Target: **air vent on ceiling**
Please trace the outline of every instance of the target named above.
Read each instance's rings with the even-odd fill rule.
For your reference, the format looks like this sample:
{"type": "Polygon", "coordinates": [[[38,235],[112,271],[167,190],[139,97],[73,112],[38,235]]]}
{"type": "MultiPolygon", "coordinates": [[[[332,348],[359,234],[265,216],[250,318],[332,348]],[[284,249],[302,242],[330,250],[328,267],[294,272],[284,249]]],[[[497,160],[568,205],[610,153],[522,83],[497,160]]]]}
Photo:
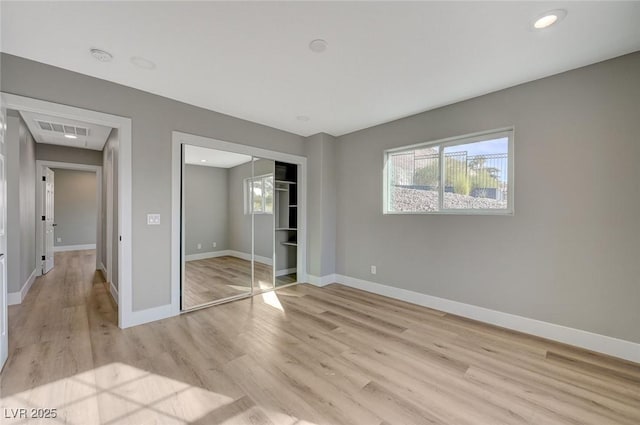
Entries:
{"type": "Polygon", "coordinates": [[[79,136],[89,136],[89,130],[88,128],[69,125],[66,125],[38,120],[37,121],[38,125],[42,130],[56,132],[56,133],[76,135],[79,136]]]}
{"type": "Polygon", "coordinates": [[[52,127],[50,123],[41,121],[38,121],[38,123],[41,129],[43,130],[52,131],[52,127]]]}

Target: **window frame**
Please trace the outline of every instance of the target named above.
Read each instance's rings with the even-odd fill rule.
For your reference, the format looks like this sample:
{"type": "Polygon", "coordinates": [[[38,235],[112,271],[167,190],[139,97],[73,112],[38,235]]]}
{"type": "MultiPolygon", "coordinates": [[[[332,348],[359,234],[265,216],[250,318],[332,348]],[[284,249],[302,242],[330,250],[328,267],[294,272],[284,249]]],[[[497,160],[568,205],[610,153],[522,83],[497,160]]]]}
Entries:
{"type": "MultiPolygon", "coordinates": [[[[272,206],[272,211],[270,212],[265,211],[266,203],[266,198],[263,194],[262,211],[254,211],[253,206],[253,182],[260,180],[261,182],[263,193],[265,192],[265,179],[270,177],[273,179],[274,191],[275,189],[275,177],[273,173],[269,173],[257,176],[248,177],[244,179],[244,189],[245,211],[245,215],[273,215],[274,211],[275,205],[272,206]]],[[[275,200],[275,195],[273,199],[275,200]]]]}
{"type": "Polygon", "coordinates": [[[515,212],[514,205],[514,177],[515,173],[514,152],[514,143],[515,127],[508,127],[457,136],[388,149],[384,151],[383,160],[383,215],[488,215],[513,216],[515,212]],[[445,188],[442,183],[445,164],[444,157],[446,147],[487,141],[506,137],[508,139],[507,166],[507,209],[495,209],[485,208],[481,209],[443,208],[445,188]],[[390,211],[390,182],[388,177],[389,171],[388,167],[390,154],[435,146],[439,147],[439,197],[439,211],[390,211]]]}

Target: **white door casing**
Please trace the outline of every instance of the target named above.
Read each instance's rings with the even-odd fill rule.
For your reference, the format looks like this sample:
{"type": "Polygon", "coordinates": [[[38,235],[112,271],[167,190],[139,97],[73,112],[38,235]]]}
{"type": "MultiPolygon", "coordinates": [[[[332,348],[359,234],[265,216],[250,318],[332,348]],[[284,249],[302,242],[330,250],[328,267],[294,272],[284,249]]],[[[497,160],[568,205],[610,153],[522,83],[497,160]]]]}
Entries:
{"type": "Polygon", "coordinates": [[[54,218],[54,198],[55,194],[54,179],[54,173],[50,168],[45,167],[42,184],[44,185],[43,195],[44,194],[42,215],[44,223],[43,232],[42,274],[48,273],[54,266],[54,229],[55,225],[54,218]]]}
{"type": "MultiPolygon", "coordinates": [[[[42,114],[59,116],[65,118],[97,124],[118,129],[118,210],[118,255],[119,259],[118,276],[118,325],[122,328],[133,326],[166,317],[157,317],[156,311],[165,312],[160,308],[154,308],[154,313],[133,310],[132,251],[132,122],[130,118],[35,99],[3,92],[0,92],[0,97],[6,108],[42,114]]],[[[41,243],[41,238],[37,237],[37,243],[41,243]]],[[[42,196],[38,196],[37,201],[42,200],[42,196]]],[[[38,228],[42,222],[38,220],[38,228]]]]}
{"type": "Polygon", "coordinates": [[[5,141],[6,110],[2,107],[0,110],[0,311],[0,371],[8,358],[8,305],[7,301],[8,293],[7,285],[6,254],[7,245],[6,224],[7,211],[6,192],[5,157],[6,150],[5,141]]]}
{"type": "Polygon", "coordinates": [[[106,241],[106,278],[109,285],[113,285],[113,256],[112,258],[113,250],[113,187],[114,183],[113,178],[114,173],[113,172],[113,148],[109,146],[107,153],[107,157],[105,173],[106,179],[106,241]]]}

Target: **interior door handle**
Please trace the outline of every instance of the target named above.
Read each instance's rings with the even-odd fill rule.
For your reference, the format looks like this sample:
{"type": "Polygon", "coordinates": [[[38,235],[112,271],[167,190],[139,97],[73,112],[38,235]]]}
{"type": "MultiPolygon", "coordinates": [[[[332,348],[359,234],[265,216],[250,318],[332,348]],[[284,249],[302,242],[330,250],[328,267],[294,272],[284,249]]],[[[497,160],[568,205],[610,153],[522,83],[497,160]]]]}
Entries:
{"type": "Polygon", "coordinates": [[[58,225],[56,223],[52,223],[52,226],[55,227],[58,225]]]}

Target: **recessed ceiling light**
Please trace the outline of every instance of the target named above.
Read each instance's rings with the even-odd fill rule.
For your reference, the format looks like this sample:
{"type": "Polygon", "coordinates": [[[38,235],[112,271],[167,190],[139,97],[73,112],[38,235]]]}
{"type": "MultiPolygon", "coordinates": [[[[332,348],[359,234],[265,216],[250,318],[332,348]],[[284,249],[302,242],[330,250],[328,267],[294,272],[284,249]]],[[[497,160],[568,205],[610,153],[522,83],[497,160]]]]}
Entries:
{"type": "Polygon", "coordinates": [[[299,121],[306,122],[310,120],[310,117],[305,115],[300,115],[295,118],[299,121]]]}
{"type": "Polygon", "coordinates": [[[156,68],[156,64],[153,62],[147,59],[138,56],[134,56],[130,58],[131,63],[140,68],[148,70],[152,70],[156,68]]]}
{"type": "Polygon", "coordinates": [[[77,136],[72,134],[65,134],[64,137],[66,138],[73,139],[77,139],[77,136]]]}
{"type": "Polygon", "coordinates": [[[103,50],[95,48],[91,48],[90,50],[90,54],[96,59],[101,62],[109,62],[113,59],[113,55],[103,50]]]}
{"type": "Polygon", "coordinates": [[[309,47],[311,51],[318,53],[324,52],[327,48],[328,45],[326,41],[322,39],[315,39],[310,42],[309,47]]]}
{"type": "Polygon", "coordinates": [[[202,159],[202,160],[199,161],[203,163],[207,162],[207,160],[206,159],[202,159]]]}
{"type": "Polygon", "coordinates": [[[547,28],[561,21],[567,14],[566,10],[561,9],[557,9],[546,12],[534,19],[533,24],[533,28],[538,30],[547,28]]]}

